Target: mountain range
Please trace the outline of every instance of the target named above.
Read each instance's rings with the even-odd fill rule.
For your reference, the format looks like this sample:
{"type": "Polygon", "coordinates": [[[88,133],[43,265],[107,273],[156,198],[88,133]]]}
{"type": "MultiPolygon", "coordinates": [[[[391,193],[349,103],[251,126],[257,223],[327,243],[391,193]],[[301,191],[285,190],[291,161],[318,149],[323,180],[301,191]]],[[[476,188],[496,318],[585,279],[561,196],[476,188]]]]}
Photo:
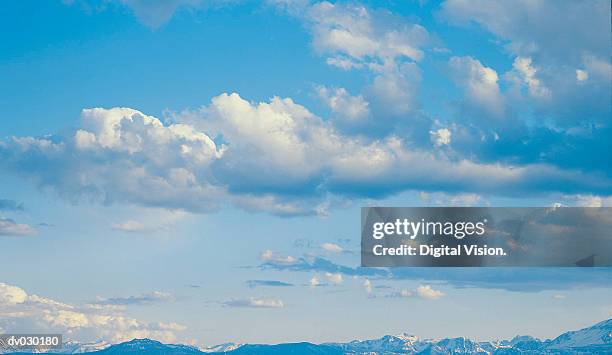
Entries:
{"type": "MultiPolygon", "coordinates": [[[[580,330],[566,332],[551,340],[542,340],[529,336],[517,336],[510,340],[478,342],[467,338],[421,339],[410,334],[390,335],[370,340],[356,340],[345,343],[331,343],[315,344],[306,342],[271,345],[265,344],[239,344],[229,343],[206,348],[198,348],[186,345],[166,344],[150,339],[135,339],[127,342],[111,345],[104,342],[85,344],[66,342],[61,350],[56,350],[48,355],[54,354],[131,355],[141,354],[160,355],[252,355],[303,354],[324,355],[347,354],[389,355],[404,354],[433,354],[437,355],[456,354],[500,354],[504,355],[527,354],[561,354],[565,355],[582,354],[612,354],[612,318],[580,330]]],[[[5,350],[4,354],[35,354],[33,353],[12,353],[5,350]]]]}

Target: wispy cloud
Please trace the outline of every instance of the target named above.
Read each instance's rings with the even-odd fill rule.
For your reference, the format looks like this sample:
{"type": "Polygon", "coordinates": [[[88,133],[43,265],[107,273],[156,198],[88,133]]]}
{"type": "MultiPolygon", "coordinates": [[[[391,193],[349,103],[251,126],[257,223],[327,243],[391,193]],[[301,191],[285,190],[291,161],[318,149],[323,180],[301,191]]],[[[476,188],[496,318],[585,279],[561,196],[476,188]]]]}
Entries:
{"type": "Polygon", "coordinates": [[[8,218],[4,218],[0,217],[0,236],[31,236],[37,234],[37,230],[29,225],[15,222],[14,220],[8,218]]]}
{"type": "Polygon", "coordinates": [[[275,280],[247,280],[246,283],[249,288],[254,288],[263,286],[270,287],[289,287],[294,286],[293,284],[281,281],[275,280]]]}
{"type": "Polygon", "coordinates": [[[221,304],[227,307],[235,307],[258,308],[284,308],[284,304],[282,300],[274,298],[249,298],[247,299],[235,299],[226,301],[221,304]]]}
{"type": "Polygon", "coordinates": [[[338,244],[332,243],[324,243],[319,247],[324,250],[330,252],[339,253],[344,251],[344,249],[340,246],[338,244]]]}
{"type": "Polygon", "coordinates": [[[122,222],[113,224],[112,229],[119,231],[130,233],[144,233],[148,231],[149,230],[143,223],[133,220],[127,220],[122,222]]]}
{"type": "Polygon", "coordinates": [[[154,291],[149,293],[136,296],[121,297],[107,298],[99,298],[94,302],[95,304],[110,305],[139,305],[155,303],[160,302],[166,302],[172,300],[173,298],[172,294],[158,291],[154,291]]]}

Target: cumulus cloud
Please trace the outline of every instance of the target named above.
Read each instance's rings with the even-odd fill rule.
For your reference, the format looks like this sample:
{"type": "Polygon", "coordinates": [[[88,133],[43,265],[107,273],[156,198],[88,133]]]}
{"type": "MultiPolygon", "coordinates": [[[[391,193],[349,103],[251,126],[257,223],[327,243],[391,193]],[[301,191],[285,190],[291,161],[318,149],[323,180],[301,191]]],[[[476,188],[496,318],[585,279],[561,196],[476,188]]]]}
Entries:
{"type": "Polygon", "coordinates": [[[270,264],[283,265],[292,265],[296,263],[297,259],[291,256],[281,256],[274,253],[274,252],[270,250],[266,250],[261,253],[260,258],[263,261],[270,264]]]}
{"type": "Polygon", "coordinates": [[[588,71],[580,69],[576,69],[576,80],[580,82],[582,82],[587,81],[589,76],[588,71]]]}
{"type": "Polygon", "coordinates": [[[604,0],[584,2],[555,2],[545,1],[534,3],[530,1],[483,1],[447,0],[441,6],[441,16],[453,23],[462,25],[476,23],[499,38],[505,45],[505,50],[515,58],[514,70],[526,86],[531,97],[535,98],[534,105],[539,115],[545,115],[559,126],[571,126],[586,120],[593,120],[599,123],[605,123],[611,114],[609,100],[612,77],[612,65],[609,60],[609,44],[612,39],[609,17],[609,2],[604,0]],[[578,12],[582,16],[574,16],[578,12]]]}
{"type": "Polygon", "coordinates": [[[536,55],[563,61],[572,60],[579,61],[583,52],[587,51],[605,57],[609,56],[610,25],[609,20],[609,3],[604,0],[600,0],[585,2],[559,2],[503,1],[492,2],[485,0],[447,0],[442,4],[441,11],[442,15],[451,22],[462,24],[473,22],[500,37],[511,42],[506,47],[517,55],[527,56],[536,55]],[[582,16],[574,16],[578,12],[582,16]]]}
{"type": "Polygon", "coordinates": [[[499,77],[497,73],[494,69],[485,66],[479,61],[471,57],[452,57],[449,61],[452,76],[456,83],[465,91],[466,99],[466,103],[471,110],[484,113],[490,117],[499,119],[505,112],[505,103],[498,84],[499,77]]]}
{"type": "Polygon", "coordinates": [[[13,220],[8,218],[4,218],[0,217],[0,236],[31,236],[37,234],[36,229],[26,224],[17,223],[13,220]]]}
{"type": "Polygon", "coordinates": [[[258,308],[284,308],[284,304],[282,300],[274,298],[249,298],[247,299],[236,299],[223,302],[223,305],[230,307],[235,307],[258,308]]]}
{"type": "MultiPolygon", "coordinates": [[[[288,10],[290,14],[299,17],[310,31],[312,36],[312,44],[316,52],[326,56],[326,63],[344,70],[365,69],[371,78],[371,82],[366,91],[366,102],[373,101],[369,111],[375,111],[376,120],[370,120],[371,126],[379,122],[377,129],[381,131],[384,125],[393,125],[393,120],[381,120],[381,116],[393,116],[404,115],[418,108],[416,97],[421,74],[415,63],[425,57],[423,48],[430,40],[430,36],[426,29],[418,24],[414,24],[406,19],[383,10],[376,10],[360,4],[352,3],[331,3],[326,1],[313,3],[295,2],[288,6],[286,2],[275,2],[288,10]]],[[[351,101],[353,115],[365,116],[365,108],[363,102],[351,101]]]]}
{"type": "Polygon", "coordinates": [[[97,305],[74,305],[65,303],[28,293],[24,290],[17,286],[0,283],[0,327],[9,332],[61,332],[67,336],[90,341],[100,339],[112,343],[147,337],[167,342],[173,342],[177,340],[176,332],[185,330],[185,326],[175,323],[149,323],[125,316],[122,308],[97,305]]]}
{"type": "Polygon", "coordinates": [[[423,56],[423,52],[420,47],[426,42],[428,35],[427,31],[420,25],[410,24],[386,12],[372,10],[362,5],[324,2],[319,2],[308,6],[302,14],[310,27],[313,37],[313,45],[317,51],[329,54],[333,57],[346,58],[358,62],[368,62],[372,58],[382,61],[398,57],[404,57],[414,60],[420,60],[423,56]]]}
{"type": "Polygon", "coordinates": [[[551,94],[550,90],[542,84],[540,80],[537,77],[537,69],[532,65],[532,58],[518,57],[514,60],[513,67],[520,81],[521,81],[527,86],[529,94],[534,97],[539,98],[548,98],[551,94]]]}
{"type": "Polygon", "coordinates": [[[433,289],[430,285],[421,285],[417,287],[416,292],[417,295],[422,298],[432,300],[437,299],[445,295],[444,293],[438,290],[433,289]]]}
{"type": "Polygon", "coordinates": [[[338,244],[326,242],[326,243],[321,244],[321,248],[326,251],[337,253],[344,251],[344,249],[340,246],[338,244]]]}
{"type": "MultiPolygon", "coordinates": [[[[107,203],[116,202],[196,212],[210,212],[228,203],[248,210],[268,212],[281,215],[317,215],[330,197],[379,197],[406,190],[448,190],[473,193],[519,194],[531,190],[579,193],[584,192],[609,194],[611,185],[608,177],[567,170],[543,164],[517,166],[478,162],[408,147],[410,143],[392,135],[374,141],[342,134],[328,121],[324,120],[290,99],[272,98],[270,102],[250,103],[236,94],[222,94],[212,99],[211,105],[175,114],[172,124],[165,124],[156,118],[128,108],[82,110],[82,127],[67,137],[13,137],[0,142],[0,167],[31,179],[41,187],[50,188],[71,201],[92,200],[107,203]]],[[[496,88],[496,75],[471,58],[455,58],[457,65],[467,70],[466,79],[473,94],[485,103],[495,102],[484,88],[496,88]]]]}
{"type": "Polygon", "coordinates": [[[430,131],[430,136],[431,140],[434,145],[434,146],[438,147],[446,145],[450,145],[451,141],[451,131],[447,128],[441,128],[436,130],[430,131]]]}
{"type": "Polygon", "coordinates": [[[342,283],[343,281],[343,277],[341,273],[332,273],[329,272],[325,273],[325,276],[330,283],[337,285],[342,283]]]}
{"type": "Polygon", "coordinates": [[[321,285],[320,279],[315,275],[309,281],[309,285],[312,287],[316,287],[321,285]]]}
{"type": "Polygon", "coordinates": [[[369,116],[369,103],[360,95],[356,96],[352,96],[343,88],[330,89],[323,86],[320,86],[316,89],[319,96],[331,110],[333,114],[342,119],[349,121],[357,121],[369,116]]]}

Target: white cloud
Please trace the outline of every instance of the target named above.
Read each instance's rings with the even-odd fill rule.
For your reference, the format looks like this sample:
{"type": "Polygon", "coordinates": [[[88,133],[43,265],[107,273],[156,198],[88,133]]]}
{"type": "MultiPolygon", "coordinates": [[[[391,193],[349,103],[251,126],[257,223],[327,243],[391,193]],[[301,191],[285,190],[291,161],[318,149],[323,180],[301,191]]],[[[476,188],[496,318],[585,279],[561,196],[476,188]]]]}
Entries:
{"type": "MultiPolygon", "coordinates": [[[[605,177],[590,176],[576,171],[565,171],[546,165],[509,166],[495,163],[478,163],[465,159],[458,159],[409,147],[410,143],[392,135],[376,140],[342,134],[328,120],[324,120],[290,99],[272,98],[270,102],[250,103],[236,94],[222,94],[212,99],[211,104],[194,111],[187,111],[174,115],[172,124],[164,124],[156,118],[126,108],[83,110],[82,127],[67,138],[57,137],[49,138],[15,137],[0,142],[0,167],[31,179],[41,187],[52,188],[61,196],[73,201],[92,199],[106,203],[118,202],[150,207],[197,212],[212,211],[227,203],[252,211],[265,211],[283,215],[318,214],[327,199],[335,197],[381,195],[410,189],[451,189],[468,193],[520,191],[527,190],[545,179],[550,187],[571,186],[574,191],[588,191],[596,193],[610,185],[605,177]],[[221,137],[226,144],[217,144],[211,137],[221,137]]],[[[471,58],[455,58],[456,65],[466,70],[464,78],[474,96],[484,95],[483,103],[495,102],[489,89],[497,91],[496,74],[471,58]]],[[[139,227],[119,223],[117,227],[139,227]]]]}
{"type": "MultiPolygon", "coordinates": [[[[584,72],[586,76],[585,80],[588,79],[588,73],[591,72],[599,78],[603,80],[608,83],[612,80],[612,63],[604,57],[598,57],[592,54],[585,54],[582,58],[583,63],[586,69],[584,72]]],[[[577,77],[580,74],[576,71],[577,77]]],[[[580,75],[584,77],[584,73],[580,75]]]]}
{"type": "Polygon", "coordinates": [[[346,71],[354,69],[359,69],[364,67],[365,66],[361,63],[353,61],[353,60],[341,57],[331,57],[326,59],[326,63],[329,65],[334,66],[346,71]]]}
{"type": "Polygon", "coordinates": [[[26,292],[20,288],[15,286],[10,285],[0,282],[0,306],[5,305],[13,305],[22,303],[26,301],[28,297],[26,292]]]}
{"type": "MultiPolygon", "coordinates": [[[[326,60],[327,64],[346,70],[357,69],[366,69],[373,75],[373,79],[367,90],[367,101],[374,101],[376,112],[386,115],[404,115],[416,107],[416,93],[420,80],[420,72],[415,63],[423,58],[424,54],[423,48],[429,40],[429,34],[425,28],[384,10],[374,10],[363,5],[348,3],[332,3],[324,1],[310,4],[306,3],[292,4],[289,8],[285,2],[281,2],[281,7],[288,8],[289,13],[302,19],[312,34],[312,43],[315,51],[328,56],[326,60]]],[[[358,111],[363,116],[363,104],[358,111]]]]}
{"type": "Polygon", "coordinates": [[[416,290],[417,295],[422,298],[432,300],[437,299],[442,297],[446,294],[438,290],[433,289],[430,285],[420,285],[416,290]]]}
{"type": "Polygon", "coordinates": [[[73,305],[34,295],[28,295],[26,291],[16,286],[0,283],[0,328],[8,332],[26,329],[31,332],[43,333],[52,331],[61,332],[70,338],[82,341],[103,340],[111,343],[147,337],[173,343],[177,338],[175,332],[186,330],[184,326],[174,323],[148,323],[132,318],[126,317],[121,313],[126,309],[118,307],[100,307],[89,305],[73,305]]]}
{"type": "Polygon", "coordinates": [[[421,81],[421,73],[415,62],[403,63],[399,63],[391,62],[384,65],[372,65],[371,67],[375,73],[374,79],[369,88],[370,94],[376,100],[377,108],[381,113],[389,113],[396,116],[404,115],[412,110],[417,106],[416,99],[418,88],[421,81]]]}
{"type": "Polygon", "coordinates": [[[505,50],[515,58],[515,68],[507,74],[528,87],[529,96],[534,102],[523,102],[511,107],[515,110],[527,110],[533,106],[539,117],[546,116],[556,127],[571,127],[588,120],[606,124],[611,114],[608,100],[612,78],[612,65],[609,60],[610,49],[609,44],[612,40],[609,17],[609,0],[555,2],[551,1],[528,1],[446,0],[441,7],[442,17],[459,24],[477,23],[497,37],[505,46],[505,50]],[[584,73],[588,73],[588,80],[579,80],[585,77],[584,73]],[[577,75],[576,68],[583,71],[577,75]]]}
{"type": "Polygon", "coordinates": [[[476,22],[492,33],[510,42],[507,48],[518,56],[536,56],[562,62],[579,61],[582,53],[589,52],[602,57],[609,57],[610,30],[609,15],[609,2],[604,0],[583,2],[570,1],[561,3],[553,1],[534,2],[526,0],[508,1],[465,0],[446,0],[441,7],[442,16],[454,22],[462,24],[476,22]]]}
{"type": "Polygon", "coordinates": [[[0,217],[0,236],[29,236],[37,234],[36,229],[26,224],[22,224],[18,223],[13,220],[8,218],[4,218],[0,217]]]}
{"type": "Polygon", "coordinates": [[[589,194],[579,194],[577,195],[570,195],[564,196],[564,199],[570,201],[572,205],[580,207],[612,207],[612,196],[600,196],[589,194]]]}
{"type": "Polygon", "coordinates": [[[335,284],[337,285],[342,283],[343,281],[343,277],[341,273],[334,273],[327,272],[325,275],[327,279],[330,283],[335,284]]]}
{"type": "Polygon", "coordinates": [[[374,11],[362,5],[322,2],[307,6],[302,14],[311,29],[313,37],[313,45],[319,52],[344,55],[358,61],[367,61],[374,58],[383,62],[398,57],[403,57],[419,61],[423,56],[423,51],[419,48],[427,41],[428,33],[422,26],[408,23],[388,13],[380,11],[374,11]]]}
{"type": "Polygon", "coordinates": [[[373,290],[372,285],[369,279],[365,279],[363,286],[367,294],[372,294],[373,290]]]}
{"type": "Polygon", "coordinates": [[[342,119],[349,120],[347,121],[361,120],[369,115],[369,103],[360,95],[356,96],[352,96],[343,88],[329,89],[323,86],[320,86],[316,89],[319,96],[331,110],[333,114],[342,119]]]}
{"type": "Polygon", "coordinates": [[[333,243],[324,243],[320,245],[322,249],[327,251],[332,252],[338,253],[343,251],[343,248],[337,244],[333,243]]]}
{"type": "Polygon", "coordinates": [[[266,250],[261,253],[260,257],[262,261],[276,264],[285,265],[289,265],[293,264],[297,262],[297,259],[291,256],[280,256],[276,255],[273,251],[269,250],[266,250]]]}
{"type": "Polygon", "coordinates": [[[472,105],[495,117],[499,117],[503,115],[504,111],[504,101],[499,88],[498,81],[498,74],[494,69],[485,66],[479,61],[471,57],[452,57],[449,62],[454,80],[466,91],[466,100],[472,105]]]}
{"type": "Polygon", "coordinates": [[[552,295],[552,298],[558,300],[565,299],[566,297],[566,295],[562,294],[556,294],[552,295]]]}
{"type": "Polygon", "coordinates": [[[542,84],[540,80],[536,77],[538,70],[533,66],[532,59],[527,57],[516,57],[513,63],[513,67],[519,78],[523,82],[527,85],[528,89],[530,95],[537,98],[546,98],[550,97],[551,93],[549,89],[542,84]]]}
{"type": "Polygon", "coordinates": [[[147,231],[147,230],[146,226],[142,223],[134,220],[127,220],[122,222],[111,225],[114,230],[116,230],[131,233],[143,233],[147,231]]]}
{"type": "Polygon", "coordinates": [[[284,304],[282,300],[273,298],[250,298],[248,299],[237,299],[224,302],[222,303],[228,307],[237,307],[260,308],[284,308],[284,304]]]}
{"type": "Polygon", "coordinates": [[[588,71],[580,69],[576,69],[576,79],[578,82],[582,82],[587,81],[589,76],[588,71]]]}
{"type": "Polygon", "coordinates": [[[321,284],[319,279],[315,274],[309,281],[309,285],[312,287],[320,286],[321,284]]]}
{"type": "Polygon", "coordinates": [[[442,128],[432,131],[430,131],[430,138],[435,147],[440,147],[446,145],[450,145],[451,141],[451,131],[447,128],[442,128]]]}

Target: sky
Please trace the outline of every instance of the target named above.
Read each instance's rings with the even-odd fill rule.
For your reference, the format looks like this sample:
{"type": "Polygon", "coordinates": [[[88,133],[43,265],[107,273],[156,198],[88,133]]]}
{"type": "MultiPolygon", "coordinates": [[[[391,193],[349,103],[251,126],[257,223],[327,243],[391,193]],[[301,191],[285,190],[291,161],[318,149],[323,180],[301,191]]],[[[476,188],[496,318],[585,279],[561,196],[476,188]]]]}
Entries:
{"type": "Polygon", "coordinates": [[[0,332],[59,332],[73,340],[117,342],[141,337],[206,346],[227,342],[345,341],[406,332],[425,338],[464,336],[485,340],[528,334],[545,338],[592,324],[612,316],[612,273],[609,268],[376,269],[359,267],[360,206],[612,206],[612,94],[611,34],[608,1],[385,1],[343,2],[291,1],[110,0],[36,1],[4,1],[0,6],[0,247],[0,332]]]}

